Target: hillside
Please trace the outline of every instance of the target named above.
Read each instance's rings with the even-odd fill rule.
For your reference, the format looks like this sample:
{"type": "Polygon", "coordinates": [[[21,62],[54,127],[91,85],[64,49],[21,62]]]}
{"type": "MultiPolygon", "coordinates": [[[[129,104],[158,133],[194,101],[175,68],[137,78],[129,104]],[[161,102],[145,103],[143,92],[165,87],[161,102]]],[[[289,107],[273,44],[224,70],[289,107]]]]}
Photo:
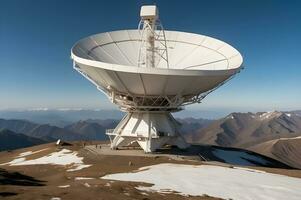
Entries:
{"type": "Polygon", "coordinates": [[[94,122],[80,121],[79,122],[66,126],[65,129],[70,131],[75,132],[87,139],[92,140],[106,140],[108,139],[106,135],[105,134],[106,128],[97,123],[94,122]]]}
{"type": "Polygon", "coordinates": [[[10,150],[27,147],[45,143],[45,141],[35,138],[27,136],[23,134],[19,134],[6,129],[2,129],[4,130],[0,130],[0,151],[6,150],[10,150]]]}
{"type": "Polygon", "coordinates": [[[293,167],[295,167],[301,169],[301,137],[299,136],[300,137],[290,138],[285,138],[277,139],[265,142],[254,146],[249,149],[251,150],[267,156],[281,161],[293,167]]]}
{"type": "Polygon", "coordinates": [[[48,125],[50,124],[38,124],[24,120],[10,120],[0,119],[0,129],[7,129],[12,131],[16,133],[21,133],[29,137],[37,138],[48,141],[54,141],[58,139],[74,141],[75,140],[81,140],[86,139],[85,137],[74,132],[59,127],[48,125]]]}
{"type": "Polygon", "coordinates": [[[210,144],[228,147],[240,147],[247,148],[259,143],[275,139],[295,137],[301,135],[301,118],[299,115],[292,113],[273,111],[275,112],[253,113],[233,113],[224,118],[215,121],[205,128],[200,129],[187,137],[190,142],[210,144]]]}
{"type": "Polygon", "coordinates": [[[37,124],[48,124],[52,126],[56,126],[62,128],[70,124],[81,120],[98,119],[102,120],[111,119],[122,119],[123,113],[118,110],[100,110],[78,109],[58,109],[38,108],[40,109],[24,110],[17,111],[11,110],[0,110],[0,118],[7,119],[17,119],[29,121],[33,122],[37,124]]]}
{"type": "MultiPolygon", "coordinates": [[[[55,141],[59,139],[67,141],[86,140],[108,140],[108,138],[105,134],[105,130],[113,128],[117,125],[118,121],[113,119],[105,119],[103,120],[99,119],[95,119],[81,120],[77,122],[71,124],[64,127],[63,128],[47,124],[39,124],[35,123],[25,120],[18,120],[12,119],[8,120],[4,119],[0,119],[0,129],[6,129],[11,131],[16,134],[10,136],[11,138],[18,137],[18,134],[26,135],[29,138],[35,138],[40,141],[44,141],[51,142],[55,141]]],[[[0,148],[3,150],[8,150],[5,145],[0,144],[0,148]]],[[[30,146],[25,140],[23,145],[30,146]]],[[[24,147],[26,146],[19,146],[24,147]]],[[[19,142],[22,143],[22,141],[19,142]]]]}
{"type": "Polygon", "coordinates": [[[26,133],[32,130],[33,129],[38,126],[38,124],[25,120],[9,119],[10,120],[4,119],[0,119],[0,129],[8,129],[14,132],[19,133],[26,133]]]}
{"type": "Polygon", "coordinates": [[[47,124],[43,125],[39,125],[34,128],[28,132],[24,133],[25,134],[32,137],[41,138],[48,138],[49,141],[54,141],[58,139],[60,139],[70,141],[81,140],[85,139],[85,137],[75,133],[62,128],[57,127],[55,126],[51,126],[47,124]]]}
{"type": "MultiPolygon", "coordinates": [[[[83,146],[79,141],[69,146],[63,146],[59,148],[53,143],[7,152],[0,152],[0,182],[1,188],[0,199],[20,199],[24,200],[39,199],[62,199],[67,200],[76,199],[87,200],[94,199],[115,200],[119,199],[130,200],[134,199],[143,200],[161,199],[170,200],[180,200],[185,199],[189,200],[250,199],[262,200],[271,199],[282,199],[299,200],[301,195],[301,170],[278,168],[258,167],[255,162],[252,166],[246,167],[239,164],[229,164],[219,161],[202,161],[195,155],[181,154],[146,154],[137,150],[111,151],[108,145],[103,143],[98,143],[98,149],[95,144],[83,146]]],[[[231,160],[251,161],[252,156],[256,161],[267,162],[264,158],[254,154],[247,155],[233,149],[222,148],[216,153],[224,157],[224,152],[237,152],[227,158],[231,160]]]]}
{"type": "Polygon", "coordinates": [[[186,136],[188,134],[194,134],[195,132],[196,131],[204,128],[211,124],[214,120],[211,120],[199,118],[193,118],[189,117],[191,118],[179,118],[175,119],[181,124],[181,132],[186,136]]]}

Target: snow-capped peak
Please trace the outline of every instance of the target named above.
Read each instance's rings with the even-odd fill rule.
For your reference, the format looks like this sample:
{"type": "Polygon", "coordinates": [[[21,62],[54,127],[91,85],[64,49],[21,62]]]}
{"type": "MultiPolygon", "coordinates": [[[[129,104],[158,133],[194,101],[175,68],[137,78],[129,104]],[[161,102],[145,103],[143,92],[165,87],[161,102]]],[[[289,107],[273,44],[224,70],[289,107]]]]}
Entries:
{"type": "Polygon", "coordinates": [[[230,114],[225,118],[230,119],[234,119],[234,116],[231,114],[230,114]]]}
{"type": "Polygon", "coordinates": [[[278,111],[267,111],[269,112],[260,113],[259,118],[261,120],[271,119],[277,117],[281,116],[283,113],[278,111]]]}

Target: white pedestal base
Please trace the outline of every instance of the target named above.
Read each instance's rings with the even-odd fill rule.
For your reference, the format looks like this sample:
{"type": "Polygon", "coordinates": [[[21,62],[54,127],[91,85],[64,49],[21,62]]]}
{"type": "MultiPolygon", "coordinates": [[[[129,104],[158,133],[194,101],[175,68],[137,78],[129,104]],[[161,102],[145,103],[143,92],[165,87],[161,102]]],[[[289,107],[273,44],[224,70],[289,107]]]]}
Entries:
{"type": "Polygon", "coordinates": [[[145,152],[152,152],[166,144],[178,146],[179,148],[184,149],[189,146],[183,138],[178,131],[179,125],[178,123],[169,112],[135,112],[133,113],[129,113],[125,116],[114,130],[108,130],[106,135],[109,135],[111,142],[111,149],[117,149],[118,147],[127,146],[135,142],[137,142],[145,152]]]}

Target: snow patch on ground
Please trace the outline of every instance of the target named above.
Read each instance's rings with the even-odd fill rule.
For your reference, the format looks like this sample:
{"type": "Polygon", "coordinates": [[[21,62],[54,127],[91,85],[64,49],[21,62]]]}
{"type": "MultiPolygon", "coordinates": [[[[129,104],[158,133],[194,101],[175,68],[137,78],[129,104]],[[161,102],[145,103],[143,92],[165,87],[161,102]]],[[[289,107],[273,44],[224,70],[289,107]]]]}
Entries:
{"type": "Polygon", "coordinates": [[[34,151],[30,151],[24,152],[19,154],[16,158],[23,157],[38,153],[46,150],[50,148],[46,148],[44,149],[39,150],[32,152],[34,151]]]}
{"type": "Polygon", "coordinates": [[[49,200],[61,200],[61,198],[59,197],[53,197],[49,200]]]}
{"type": "Polygon", "coordinates": [[[278,140],[290,140],[301,139],[301,136],[296,136],[298,137],[286,138],[281,138],[278,140]]]}
{"type": "Polygon", "coordinates": [[[15,158],[27,156],[33,154],[33,152],[32,151],[29,151],[21,153],[15,158]]]}
{"type": "Polygon", "coordinates": [[[301,179],[280,175],[268,173],[262,171],[243,168],[232,168],[207,165],[193,165],[171,164],[159,164],[156,165],[140,168],[140,171],[136,171],[132,173],[122,173],[107,175],[101,178],[103,179],[140,182],[154,184],[150,187],[140,186],[136,188],[142,191],[157,192],[167,192],[174,191],[184,195],[200,196],[205,195],[226,199],[243,200],[257,199],[255,200],[273,200],[280,199],[301,200],[301,179]]]}
{"type": "Polygon", "coordinates": [[[90,165],[84,165],[82,159],[83,161],[83,157],[80,157],[76,155],[79,153],[66,149],[62,149],[61,151],[57,152],[50,153],[50,154],[39,158],[30,160],[26,160],[24,157],[15,159],[10,162],[1,164],[2,165],[18,166],[27,165],[51,164],[54,165],[61,165],[65,166],[66,165],[70,165],[71,170],[73,171],[82,169],[88,167],[92,166],[90,165]]]}
{"type": "Polygon", "coordinates": [[[75,177],[74,181],[75,180],[90,180],[95,178],[87,177],[75,177]]]}
{"type": "Polygon", "coordinates": [[[217,157],[220,159],[224,160],[226,163],[231,164],[241,165],[250,166],[255,166],[257,165],[247,160],[250,160],[260,164],[264,165],[268,164],[267,161],[257,156],[252,155],[242,151],[234,151],[218,149],[215,149],[212,153],[217,157]]]}
{"type": "Polygon", "coordinates": [[[0,166],[3,165],[10,165],[11,166],[21,162],[24,162],[25,160],[25,158],[21,157],[23,158],[17,158],[9,162],[5,163],[1,163],[0,166]]]}
{"type": "Polygon", "coordinates": [[[92,166],[90,165],[78,164],[74,164],[75,168],[71,169],[66,170],[68,171],[76,171],[92,166]]]}
{"type": "Polygon", "coordinates": [[[57,187],[61,188],[69,188],[71,186],[69,185],[62,185],[57,187]]]}
{"type": "Polygon", "coordinates": [[[86,183],[85,182],[84,186],[89,188],[90,186],[91,188],[90,184],[86,183]]]}

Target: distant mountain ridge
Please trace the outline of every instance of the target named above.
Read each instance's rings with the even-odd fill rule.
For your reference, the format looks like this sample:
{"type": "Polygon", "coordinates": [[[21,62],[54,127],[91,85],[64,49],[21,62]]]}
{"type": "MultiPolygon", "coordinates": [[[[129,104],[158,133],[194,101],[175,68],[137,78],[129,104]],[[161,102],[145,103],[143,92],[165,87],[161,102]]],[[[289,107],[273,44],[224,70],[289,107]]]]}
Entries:
{"type": "Polygon", "coordinates": [[[38,124],[25,120],[9,119],[11,120],[1,119],[0,120],[0,129],[8,129],[14,132],[19,133],[26,133],[30,131],[35,128],[38,124]]]}
{"type": "Polygon", "coordinates": [[[0,119],[0,130],[5,129],[9,130],[13,132],[17,135],[18,134],[23,134],[29,137],[33,138],[37,138],[43,141],[48,142],[52,142],[58,139],[69,141],[82,140],[108,140],[108,138],[105,134],[105,130],[113,128],[117,125],[118,121],[113,119],[99,120],[100,119],[94,120],[91,119],[87,120],[83,120],[73,123],[62,128],[55,126],[47,124],[39,124],[35,123],[25,120],[12,120],[0,119]]]}
{"type": "MultiPolygon", "coordinates": [[[[183,118],[177,119],[181,125],[181,131],[188,142],[193,143],[200,143],[220,146],[223,147],[234,147],[248,149],[278,160],[294,167],[300,168],[301,162],[299,158],[301,141],[297,136],[301,136],[301,111],[282,112],[278,111],[270,111],[272,112],[244,113],[232,113],[223,118],[217,120],[213,120],[190,118],[183,118]]],[[[0,140],[5,141],[5,144],[0,143],[0,147],[4,147],[7,149],[19,148],[24,139],[24,145],[34,145],[40,142],[51,142],[59,139],[71,141],[76,140],[109,140],[105,133],[106,129],[115,128],[119,122],[119,119],[109,118],[111,119],[95,119],[86,117],[87,119],[77,121],[60,127],[49,124],[42,124],[31,122],[27,120],[5,119],[0,119],[0,129],[7,129],[12,132],[5,136],[0,137],[0,140]],[[17,145],[13,142],[8,142],[15,140],[21,142],[17,145]],[[7,145],[11,143],[11,146],[7,145]]]]}
{"type": "Polygon", "coordinates": [[[196,130],[202,129],[206,127],[211,124],[211,123],[215,121],[215,120],[204,119],[200,118],[195,118],[189,117],[191,118],[179,118],[175,119],[181,124],[181,132],[183,135],[190,134],[194,134],[196,130]]]}
{"type": "Polygon", "coordinates": [[[39,124],[47,124],[58,127],[62,128],[72,123],[78,122],[79,120],[97,119],[103,120],[108,119],[118,119],[118,120],[122,118],[124,114],[118,110],[103,110],[81,109],[57,109],[39,108],[41,109],[21,110],[0,110],[0,119],[15,119],[24,120],[39,124]]]}
{"type": "Polygon", "coordinates": [[[291,166],[297,168],[301,169],[301,136],[297,136],[299,137],[288,138],[284,138],[272,140],[253,146],[248,150],[250,150],[267,156],[278,160],[291,166]]]}
{"type": "Polygon", "coordinates": [[[248,113],[233,113],[221,119],[215,121],[205,128],[197,131],[193,134],[189,135],[188,140],[195,142],[210,144],[228,147],[239,147],[246,148],[269,140],[282,138],[283,137],[288,138],[297,136],[301,135],[301,116],[292,112],[285,112],[274,111],[270,112],[248,113]]]}
{"type": "Polygon", "coordinates": [[[41,144],[46,143],[46,142],[37,138],[30,137],[23,134],[17,133],[14,132],[7,129],[4,129],[0,130],[0,151],[7,150],[11,150],[19,148],[23,148],[41,144]]]}
{"type": "Polygon", "coordinates": [[[114,121],[111,121],[111,123],[106,123],[103,125],[94,120],[95,121],[90,120],[84,121],[84,120],[72,124],[65,127],[65,129],[73,132],[77,133],[82,136],[89,140],[106,140],[108,139],[106,135],[105,134],[106,129],[115,127],[115,125],[114,121]]]}
{"type": "Polygon", "coordinates": [[[50,142],[54,141],[58,139],[67,140],[80,140],[85,138],[81,136],[59,127],[53,126],[46,124],[42,125],[34,123],[24,120],[10,120],[0,119],[0,129],[7,129],[16,133],[20,133],[26,135],[30,137],[38,138],[42,140],[50,142]]]}
{"type": "Polygon", "coordinates": [[[30,131],[26,133],[25,134],[32,137],[41,138],[49,138],[49,140],[53,140],[53,141],[58,139],[70,141],[78,140],[82,140],[86,139],[86,138],[80,135],[62,128],[57,127],[55,126],[51,126],[47,124],[43,124],[45,125],[39,125],[30,131]]]}

